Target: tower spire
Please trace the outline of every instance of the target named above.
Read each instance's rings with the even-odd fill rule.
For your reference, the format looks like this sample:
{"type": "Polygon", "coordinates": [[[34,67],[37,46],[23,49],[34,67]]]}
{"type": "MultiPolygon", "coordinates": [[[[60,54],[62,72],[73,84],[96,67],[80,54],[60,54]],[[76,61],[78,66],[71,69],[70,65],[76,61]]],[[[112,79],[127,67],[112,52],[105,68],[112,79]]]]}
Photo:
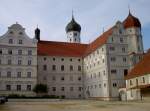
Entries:
{"type": "Polygon", "coordinates": [[[74,12],[72,8],[72,20],[74,20],[74,12]]]}
{"type": "Polygon", "coordinates": [[[128,5],[129,15],[131,15],[130,7],[129,3],[128,5]]]}

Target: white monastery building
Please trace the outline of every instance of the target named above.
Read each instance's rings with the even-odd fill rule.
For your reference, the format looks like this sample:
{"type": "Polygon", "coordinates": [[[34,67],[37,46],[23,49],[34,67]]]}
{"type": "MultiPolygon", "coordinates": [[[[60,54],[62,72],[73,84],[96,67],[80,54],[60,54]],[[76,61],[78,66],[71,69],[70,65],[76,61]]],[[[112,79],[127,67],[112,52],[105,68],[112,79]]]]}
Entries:
{"type": "Polygon", "coordinates": [[[134,17],[129,11],[129,14],[123,22],[119,21],[113,26],[101,35],[95,40],[88,44],[82,44],[80,36],[81,30],[81,26],[76,22],[73,16],[71,20],[66,27],[66,31],[68,42],[44,41],[40,39],[40,29],[37,28],[35,31],[35,36],[33,40],[26,35],[25,30],[22,26],[18,24],[14,24],[10,27],[8,29],[7,33],[0,37],[0,94],[16,94],[34,95],[32,90],[35,85],[40,83],[48,85],[48,95],[53,95],[65,98],[93,98],[105,100],[115,100],[119,99],[119,88],[125,87],[126,83],[125,81],[125,77],[130,69],[142,59],[144,51],[143,50],[143,43],[141,31],[141,24],[138,18],[134,17]]]}
{"type": "Polygon", "coordinates": [[[38,40],[29,38],[27,34],[25,32],[25,28],[24,28],[20,25],[17,23],[9,27],[7,32],[3,35],[0,38],[0,94],[21,94],[28,95],[30,96],[34,94],[32,91],[32,89],[37,82],[37,41],[38,40]]]}

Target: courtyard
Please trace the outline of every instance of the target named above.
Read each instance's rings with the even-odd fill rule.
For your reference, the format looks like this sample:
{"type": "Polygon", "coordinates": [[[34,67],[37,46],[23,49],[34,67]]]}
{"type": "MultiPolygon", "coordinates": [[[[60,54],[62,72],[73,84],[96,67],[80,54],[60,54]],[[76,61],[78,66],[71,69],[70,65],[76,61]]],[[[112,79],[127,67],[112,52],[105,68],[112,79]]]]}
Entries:
{"type": "Polygon", "coordinates": [[[150,99],[147,100],[139,101],[121,102],[119,101],[105,101],[87,100],[62,100],[44,101],[34,101],[34,102],[29,100],[21,101],[12,101],[12,100],[2,105],[0,105],[0,111],[149,111],[150,109],[150,99]]]}

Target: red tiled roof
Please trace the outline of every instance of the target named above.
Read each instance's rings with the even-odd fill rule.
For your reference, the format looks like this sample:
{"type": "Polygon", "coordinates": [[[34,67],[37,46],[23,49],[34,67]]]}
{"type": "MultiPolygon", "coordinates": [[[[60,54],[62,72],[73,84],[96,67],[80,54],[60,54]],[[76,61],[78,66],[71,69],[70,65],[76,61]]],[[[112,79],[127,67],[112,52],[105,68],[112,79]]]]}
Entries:
{"type": "Polygon", "coordinates": [[[95,40],[91,43],[89,44],[87,49],[85,53],[85,55],[87,55],[94,51],[99,47],[106,43],[108,39],[112,33],[112,28],[109,29],[109,30],[105,32],[95,40]]]}
{"type": "Polygon", "coordinates": [[[138,18],[134,17],[129,11],[129,13],[128,17],[124,20],[123,25],[124,23],[124,28],[137,27],[141,27],[141,24],[138,18]]]}
{"type": "Polygon", "coordinates": [[[102,45],[106,43],[108,38],[112,33],[112,28],[110,29],[109,30],[105,32],[95,40],[92,43],[88,44],[73,43],[65,42],[48,41],[39,41],[38,44],[37,48],[38,50],[38,55],[53,56],[63,56],[80,57],[85,56],[90,53],[92,52],[102,45]]]}
{"type": "Polygon", "coordinates": [[[73,43],[62,42],[48,41],[39,41],[38,44],[37,48],[38,50],[38,55],[49,56],[65,56],[78,57],[82,57],[80,56],[84,55],[84,53],[88,45],[87,44],[73,43]]]}
{"type": "Polygon", "coordinates": [[[126,77],[126,79],[128,79],[140,76],[147,74],[150,74],[150,52],[148,52],[148,53],[144,55],[143,59],[137,64],[135,66],[129,73],[126,77]]]}

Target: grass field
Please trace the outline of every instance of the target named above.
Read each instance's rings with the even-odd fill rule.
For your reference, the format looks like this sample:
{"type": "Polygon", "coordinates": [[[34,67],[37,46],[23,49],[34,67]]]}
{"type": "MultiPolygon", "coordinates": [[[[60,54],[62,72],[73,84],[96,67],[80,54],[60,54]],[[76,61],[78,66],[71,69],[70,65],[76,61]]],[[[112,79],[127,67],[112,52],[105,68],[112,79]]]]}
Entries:
{"type": "Polygon", "coordinates": [[[106,101],[102,101],[88,100],[62,100],[62,101],[44,102],[9,102],[3,105],[0,105],[0,111],[150,111],[150,101],[139,101],[125,102],[109,101],[111,102],[106,101]]]}

